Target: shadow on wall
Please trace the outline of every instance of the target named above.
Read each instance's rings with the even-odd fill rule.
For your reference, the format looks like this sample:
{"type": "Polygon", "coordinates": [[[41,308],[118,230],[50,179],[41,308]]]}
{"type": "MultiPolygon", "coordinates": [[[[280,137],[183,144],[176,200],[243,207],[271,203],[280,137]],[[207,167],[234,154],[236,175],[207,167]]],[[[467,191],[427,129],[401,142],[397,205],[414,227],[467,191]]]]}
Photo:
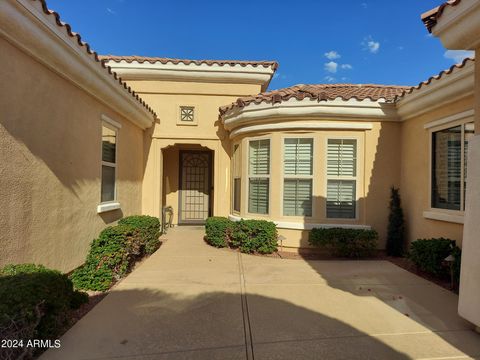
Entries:
{"type": "Polygon", "coordinates": [[[201,292],[198,287],[179,289],[177,293],[149,290],[114,290],[63,338],[61,348],[49,350],[47,359],[66,359],[127,357],[140,356],[144,359],[245,359],[246,352],[252,350],[248,344],[252,341],[253,353],[256,358],[293,359],[352,359],[357,358],[385,360],[410,359],[406,355],[387,345],[389,338],[373,337],[361,332],[345,323],[285,301],[257,295],[248,295],[249,323],[244,324],[241,296],[235,289],[231,292],[201,292]],[[246,341],[244,325],[252,332],[246,341]]]}

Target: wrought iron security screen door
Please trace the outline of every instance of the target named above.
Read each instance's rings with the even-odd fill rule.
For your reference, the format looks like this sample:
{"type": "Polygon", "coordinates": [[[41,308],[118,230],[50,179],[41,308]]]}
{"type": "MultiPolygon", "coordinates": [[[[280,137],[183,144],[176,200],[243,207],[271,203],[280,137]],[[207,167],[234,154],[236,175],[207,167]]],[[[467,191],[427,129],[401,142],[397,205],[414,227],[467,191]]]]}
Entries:
{"type": "Polygon", "coordinates": [[[211,165],[211,152],[186,151],[180,151],[180,177],[179,222],[184,224],[193,223],[203,224],[210,214],[211,165]]]}

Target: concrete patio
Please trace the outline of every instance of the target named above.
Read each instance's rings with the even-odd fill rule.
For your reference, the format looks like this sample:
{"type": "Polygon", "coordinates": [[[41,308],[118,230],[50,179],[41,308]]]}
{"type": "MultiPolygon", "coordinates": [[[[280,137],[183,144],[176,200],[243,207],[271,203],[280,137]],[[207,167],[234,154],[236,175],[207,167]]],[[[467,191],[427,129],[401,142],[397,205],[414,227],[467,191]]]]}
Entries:
{"type": "Polygon", "coordinates": [[[457,295],[385,261],[317,261],[289,260],[246,255],[210,247],[203,242],[203,228],[174,228],[166,235],[164,245],[125,279],[103,300],[61,338],[61,349],[51,349],[42,356],[41,360],[90,359],[351,359],[459,359],[480,358],[480,335],[472,330],[472,326],[457,315],[457,295]]]}

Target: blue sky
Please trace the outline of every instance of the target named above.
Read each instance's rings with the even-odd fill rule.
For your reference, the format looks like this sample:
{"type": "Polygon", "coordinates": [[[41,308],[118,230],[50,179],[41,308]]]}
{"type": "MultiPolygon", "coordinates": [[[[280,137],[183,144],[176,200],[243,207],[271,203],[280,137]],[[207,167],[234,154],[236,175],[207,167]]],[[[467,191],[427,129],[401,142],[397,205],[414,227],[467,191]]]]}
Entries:
{"type": "Polygon", "coordinates": [[[331,82],[415,85],[462,59],[463,53],[446,52],[437,38],[429,36],[420,19],[420,14],[440,4],[442,0],[305,0],[301,1],[283,0],[268,1],[248,0],[235,1],[227,0],[76,0],[47,0],[50,8],[60,13],[62,20],[67,22],[100,54],[135,55],[198,59],[273,60],[279,61],[280,66],[269,88],[274,89],[301,83],[326,83],[331,82]]]}

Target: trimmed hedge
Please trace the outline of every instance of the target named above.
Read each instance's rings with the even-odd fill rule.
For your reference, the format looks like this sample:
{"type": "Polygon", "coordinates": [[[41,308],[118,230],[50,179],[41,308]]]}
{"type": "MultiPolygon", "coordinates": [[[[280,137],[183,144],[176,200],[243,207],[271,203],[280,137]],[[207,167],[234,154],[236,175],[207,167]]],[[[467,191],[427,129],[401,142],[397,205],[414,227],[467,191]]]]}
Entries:
{"type": "Polygon", "coordinates": [[[159,236],[160,224],[158,219],[147,216],[132,216],[120,220],[119,225],[108,227],[103,230],[97,239],[93,240],[85,264],[72,273],[71,278],[76,288],[87,290],[103,291],[107,290],[117,281],[126,275],[131,269],[135,262],[146,255],[153,253],[160,245],[159,236]]]}
{"type": "Polygon", "coordinates": [[[309,243],[314,246],[321,247],[325,247],[333,256],[342,257],[355,258],[370,257],[374,255],[377,247],[378,235],[375,230],[354,229],[342,228],[313,228],[309,234],[309,243]]]}
{"type": "MultiPolygon", "coordinates": [[[[54,339],[58,337],[68,323],[69,319],[68,313],[72,309],[78,308],[81,304],[88,302],[88,295],[74,290],[72,282],[66,275],[54,270],[49,269],[41,265],[27,264],[8,265],[0,270],[0,331],[3,339],[21,339],[25,341],[29,339],[54,339]]],[[[12,359],[20,356],[20,352],[16,353],[13,349],[9,355],[12,359]]],[[[17,351],[25,351],[20,349],[17,351]]]]}
{"type": "Polygon", "coordinates": [[[277,231],[276,226],[273,222],[262,220],[241,220],[237,222],[234,222],[230,239],[230,246],[235,248],[238,247],[242,253],[252,253],[269,254],[277,251],[278,244],[277,241],[277,231]]]}
{"type": "Polygon", "coordinates": [[[91,244],[90,249],[85,264],[81,267],[77,269],[71,274],[71,278],[76,288],[88,290],[104,291],[108,289],[117,281],[126,275],[137,258],[144,254],[144,243],[139,232],[136,228],[126,225],[118,225],[105,228],[100,234],[98,239],[95,239],[91,244]]]}
{"type": "Polygon", "coordinates": [[[277,232],[276,225],[272,222],[264,220],[242,220],[235,222],[223,217],[209,217],[206,222],[206,233],[205,240],[211,245],[217,247],[224,247],[237,248],[244,253],[255,253],[268,254],[277,251],[277,232]]]}
{"type": "Polygon", "coordinates": [[[158,218],[149,216],[130,216],[119,220],[118,225],[128,225],[133,227],[139,230],[141,236],[145,244],[145,253],[150,254],[154,253],[160,246],[160,242],[159,238],[160,234],[160,222],[158,218]]]}
{"type": "Polygon", "coordinates": [[[233,227],[233,222],[227,218],[221,217],[208,217],[205,224],[206,234],[205,240],[211,245],[220,248],[227,247],[228,245],[227,239],[230,235],[233,227]]]}
{"type": "Polygon", "coordinates": [[[458,280],[460,272],[461,250],[456,246],[456,242],[454,240],[443,238],[433,238],[431,239],[419,239],[411,243],[409,257],[421,270],[425,271],[438,276],[445,276],[449,274],[450,269],[446,267],[444,261],[449,255],[453,255],[455,259],[454,264],[453,262],[454,275],[458,280]]]}

